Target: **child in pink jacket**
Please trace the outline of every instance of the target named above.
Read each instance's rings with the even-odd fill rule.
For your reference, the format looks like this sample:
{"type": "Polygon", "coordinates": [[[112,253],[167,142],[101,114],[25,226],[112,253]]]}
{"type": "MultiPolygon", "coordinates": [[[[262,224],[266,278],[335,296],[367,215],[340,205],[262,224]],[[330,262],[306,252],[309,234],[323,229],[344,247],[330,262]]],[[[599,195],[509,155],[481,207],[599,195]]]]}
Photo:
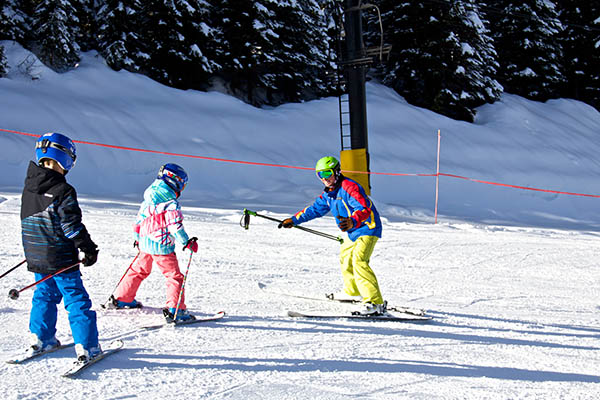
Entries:
{"type": "Polygon", "coordinates": [[[177,315],[174,316],[183,282],[183,275],[180,270],[175,252],[176,243],[183,245],[183,250],[188,249],[195,253],[198,249],[197,238],[189,238],[182,224],[183,216],[177,200],[187,183],[188,177],[183,168],[175,164],[164,164],[160,169],[156,180],[145,190],[143,202],[140,207],[134,227],[135,246],[139,247],[139,254],[136,261],[127,272],[114,293],[108,306],[114,308],[138,308],[143,305],[134,298],[142,281],[148,277],[151,272],[153,263],[157,265],[165,277],[167,286],[167,296],[166,307],[163,311],[168,320],[184,321],[195,318],[187,312],[184,293],[181,293],[181,298],[177,315]]]}

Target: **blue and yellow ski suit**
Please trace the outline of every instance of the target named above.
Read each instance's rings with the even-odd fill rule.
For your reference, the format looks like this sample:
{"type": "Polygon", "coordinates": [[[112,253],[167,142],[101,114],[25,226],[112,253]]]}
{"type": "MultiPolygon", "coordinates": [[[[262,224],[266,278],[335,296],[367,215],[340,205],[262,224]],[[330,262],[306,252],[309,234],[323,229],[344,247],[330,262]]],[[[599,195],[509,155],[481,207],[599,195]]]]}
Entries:
{"type": "Polygon", "coordinates": [[[294,215],[291,220],[297,225],[325,215],[330,211],[339,225],[341,216],[352,218],[355,226],[347,231],[349,240],[345,240],[340,250],[340,262],[344,284],[344,291],[351,296],[361,295],[364,302],[369,302],[375,304],[382,304],[383,300],[376,277],[369,265],[369,261],[375,245],[382,234],[382,226],[379,214],[371,199],[367,196],[362,186],[355,181],[340,175],[335,186],[331,188],[326,187],[323,193],[316,199],[312,205],[305,208],[294,215]]]}

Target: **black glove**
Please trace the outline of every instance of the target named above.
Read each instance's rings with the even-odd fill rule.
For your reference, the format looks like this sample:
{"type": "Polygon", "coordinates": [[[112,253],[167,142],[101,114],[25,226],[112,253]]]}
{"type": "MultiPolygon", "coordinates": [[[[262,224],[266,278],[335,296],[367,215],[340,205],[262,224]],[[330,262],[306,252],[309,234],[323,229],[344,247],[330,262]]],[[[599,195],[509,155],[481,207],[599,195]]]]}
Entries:
{"type": "Polygon", "coordinates": [[[97,248],[93,248],[95,249],[89,249],[84,251],[84,257],[82,261],[80,262],[85,266],[90,266],[96,263],[99,251],[97,248]]]}
{"type": "Polygon", "coordinates": [[[281,227],[288,228],[292,228],[294,225],[292,218],[287,218],[285,219],[279,223],[278,228],[283,228],[281,227]]]}
{"type": "Polygon", "coordinates": [[[80,251],[84,253],[84,257],[81,261],[81,264],[85,266],[90,266],[96,263],[99,250],[98,250],[97,246],[91,239],[89,235],[85,229],[80,232],[80,234],[74,238],[75,245],[80,251]]]}
{"type": "Polygon", "coordinates": [[[139,248],[139,243],[136,239],[133,244],[134,249],[135,248],[139,248]]]}
{"type": "Polygon", "coordinates": [[[354,226],[354,220],[351,218],[341,217],[339,218],[340,222],[338,225],[340,229],[344,232],[345,232],[353,228],[354,226]]]}

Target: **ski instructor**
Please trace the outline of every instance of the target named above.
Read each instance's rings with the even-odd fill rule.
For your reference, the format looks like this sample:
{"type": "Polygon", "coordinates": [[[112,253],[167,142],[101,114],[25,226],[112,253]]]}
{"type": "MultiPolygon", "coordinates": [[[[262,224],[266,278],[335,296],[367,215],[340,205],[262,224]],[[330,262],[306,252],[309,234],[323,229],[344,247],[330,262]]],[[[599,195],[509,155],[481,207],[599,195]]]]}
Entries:
{"type": "Polygon", "coordinates": [[[335,218],[338,226],[343,232],[347,232],[349,240],[345,240],[340,249],[340,262],[344,285],[343,294],[353,297],[358,296],[362,297],[362,303],[356,312],[366,315],[380,315],[385,313],[385,306],[376,277],[369,265],[369,260],[376,244],[382,233],[382,226],[379,214],[372,201],[366,194],[362,186],[355,181],[342,175],[339,161],[330,155],[318,160],[315,170],[318,177],[325,186],[323,193],[309,206],[300,211],[293,216],[282,221],[278,227],[289,228],[325,215],[330,211],[335,218]]]}

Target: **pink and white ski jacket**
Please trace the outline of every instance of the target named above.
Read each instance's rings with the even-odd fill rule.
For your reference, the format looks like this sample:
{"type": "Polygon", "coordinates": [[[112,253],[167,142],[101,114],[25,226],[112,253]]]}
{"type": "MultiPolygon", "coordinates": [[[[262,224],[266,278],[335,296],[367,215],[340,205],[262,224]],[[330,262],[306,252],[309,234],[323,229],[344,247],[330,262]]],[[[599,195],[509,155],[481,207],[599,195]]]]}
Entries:
{"type": "Polygon", "coordinates": [[[176,193],[161,180],[157,179],[144,191],[144,200],[140,207],[134,227],[134,237],[139,243],[139,250],[149,254],[162,255],[174,253],[176,242],[184,246],[188,242],[189,238],[183,226],[183,216],[177,198],[176,193]]]}

